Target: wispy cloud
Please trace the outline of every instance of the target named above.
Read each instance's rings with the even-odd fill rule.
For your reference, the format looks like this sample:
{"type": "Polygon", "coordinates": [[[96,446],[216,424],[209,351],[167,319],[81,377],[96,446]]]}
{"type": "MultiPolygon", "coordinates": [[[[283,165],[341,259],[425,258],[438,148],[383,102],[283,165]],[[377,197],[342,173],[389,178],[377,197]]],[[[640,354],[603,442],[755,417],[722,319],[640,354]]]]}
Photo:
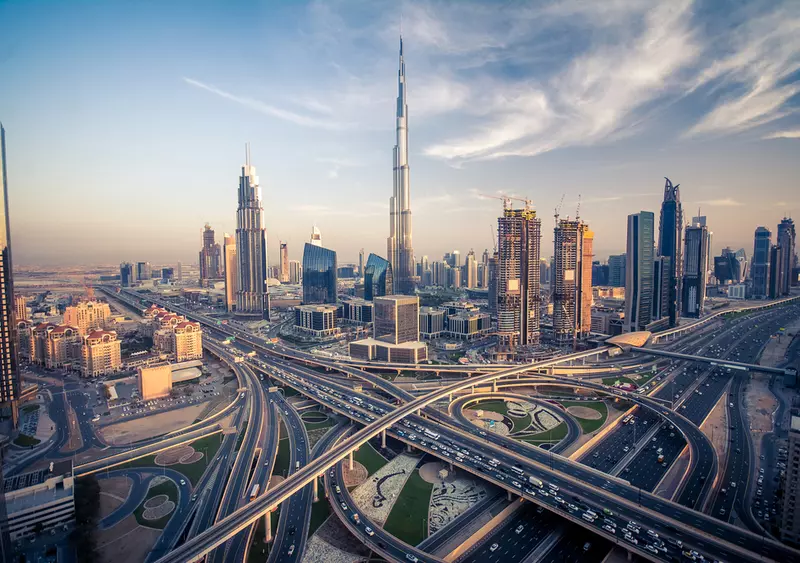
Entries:
{"type": "Polygon", "coordinates": [[[791,139],[800,138],[800,129],[795,130],[779,131],[769,134],[763,137],[765,139],[778,139],[782,138],[791,139]]]}
{"type": "Polygon", "coordinates": [[[735,199],[729,198],[724,198],[722,199],[718,199],[708,200],[697,202],[701,205],[706,205],[714,207],[739,207],[745,204],[735,199]]]}
{"type": "Polygon", "coordinates": [[[360,162],[350,159],[333,157],[321,157],[316,159],[317,162],[331,165],[331,167],[328,171],[328,177],[331,179],[336,179],[339,175],[339,171],[343,168],[349,168],[358,167],[362,165],[360,162]]]}
{"type": "MultiPolygon", "coordinates": [[[[357,217],[365,217],[378,216],[384,214],[378,211],[378,202],[364,203],[358,207],[346,207],[340,208],[323,205],[298,205],[289,207],[289,210],[295,213],[307,215],[311,217],[340,216],[357,217]]],[[[388,208],[384,203],[380,206],[386,208],[386,213],[388,213],[388,208]]]]}
{"type": "Polygon", "coordinates": [[[184,82],[192,86],[206,91],[228,100],[236,103],[263,114],[306,127],[335,130],[339,130],[348,128],[347,124],[326,119],[322,119],[287,110],[250,98],[236,95],[213,86],[188,77],[183,77],[184,82]]]}

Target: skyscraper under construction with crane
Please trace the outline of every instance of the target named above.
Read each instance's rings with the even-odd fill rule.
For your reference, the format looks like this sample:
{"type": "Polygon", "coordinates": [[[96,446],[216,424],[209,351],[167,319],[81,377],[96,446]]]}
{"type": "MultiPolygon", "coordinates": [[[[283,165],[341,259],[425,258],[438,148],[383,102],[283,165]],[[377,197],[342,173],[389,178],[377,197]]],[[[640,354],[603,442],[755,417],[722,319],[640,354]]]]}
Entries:
{"type": "Polygon", "coordinates": [[[555,342],[564,343],[587,337],[591,329],[592,277],[593,233],[586,224],[578,218],[574,220],[567,218],[558,220],[554,232],[554,265],[552,275],[553,329],[555,342]]]}

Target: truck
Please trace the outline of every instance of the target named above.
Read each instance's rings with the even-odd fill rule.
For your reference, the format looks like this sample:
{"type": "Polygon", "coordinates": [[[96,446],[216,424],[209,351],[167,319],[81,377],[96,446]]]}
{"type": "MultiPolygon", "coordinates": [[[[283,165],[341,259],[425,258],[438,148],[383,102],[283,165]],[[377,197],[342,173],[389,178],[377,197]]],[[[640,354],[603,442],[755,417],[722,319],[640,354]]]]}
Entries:
{"type": "Polygon", "coordinates": [[[532,476],[530,476],[528,480],[530,484],[532,484],[540,488],[543,486],[543,482],[540,480],[532,476]]]}
{"type": "Polygon", "coordinates": [[[250,496],[250,500],[252,501],[256,499],[258,495],[260,488],[260,484],[256,483],[258,484],[254,484],[252,490],[251,488],[250,496]]]}
{"type": "Polygon", "coordinates": [[[359,515],[356,513],[355,512],[352,516],[352,518],[353,522],[357,525],[360,525],[361,521],[359,515]]]}

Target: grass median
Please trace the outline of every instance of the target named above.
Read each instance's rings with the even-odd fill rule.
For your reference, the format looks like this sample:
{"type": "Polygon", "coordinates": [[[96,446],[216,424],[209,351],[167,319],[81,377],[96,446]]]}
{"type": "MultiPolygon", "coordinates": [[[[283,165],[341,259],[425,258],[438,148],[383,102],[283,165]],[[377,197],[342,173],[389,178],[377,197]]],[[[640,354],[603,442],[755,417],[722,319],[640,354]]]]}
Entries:
{"type": "Polygon", "coordinates": [[[533,434],[518,438],[519,439],[532,444],[537,445],[545,443],[556,443],[565,438],[568,433],[568,428],[566,422],[562,422],[549,430],[533,434]]]}
{"type": "Polygon", "coordinates": [[[591,409],[599,413],[600,417],[595,419],[582,418],[572,413],[570,413],[577,421],[580,425],[584,434],[589,434],[601,428],[607,419],[608,411],[607,405],[602,401],[560,401],[565,408],[574,407],[582,407],[591,409]]]}
{"type": "Polygon", "coordinates": [[[415,469],[404,486],[388,517],[384,526],[384,530],[401,540],[413,546],[417,545],[427,537],[427,524],[430,501],[433,485],[420,478],[419,471],[415,469]]]}
{"type": "Polygon", "coordinates": [[[389,462],[381,455],[368,443],[366,443],[359,448],[354,454],[354,460],[358,462],[365,467],[369,475],[371,475],[377,471],[387,463],[389,462]]]}
{"type": "Polygon", "coordinates": [[[134,515],[139,525],[150,528],[160,529],[164,529],[174,513],[178,503],[178,489],[176,483],[170,479],[150,488],[143,502],[134,510],[134,515]],[[165,495],[174,505],[173,510],[160,518],[152,520],[144,518],[145,506],[147,501],[159,495],[165,495]]]}
{"type": "MultiPolygon", "coordinates": [[[[204,456],[199,460],[190,464],[176,464],[165,466],[182,474],[191,482],[193,486],[197,484],[208,466],[211,459],[213,459],[222,442],[222,436],[219,432],[215,434],[198,439],[188,444],[194,448],[196,452],[201,452],[204,456]]],[[[158,454],[153,454],[126,463],[114,468],[114,470],[122,470],[136,468],[153,468],[160,469],[164,467],[155,463],[155,459],[158,454]]]]}

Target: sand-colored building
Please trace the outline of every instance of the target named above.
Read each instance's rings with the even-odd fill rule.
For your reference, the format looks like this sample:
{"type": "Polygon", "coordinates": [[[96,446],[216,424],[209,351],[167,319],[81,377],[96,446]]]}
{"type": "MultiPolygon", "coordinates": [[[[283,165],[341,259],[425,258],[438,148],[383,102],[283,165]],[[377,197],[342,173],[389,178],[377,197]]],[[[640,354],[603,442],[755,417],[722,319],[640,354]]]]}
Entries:
{"type": "Polygon", "coordinates": [[[82,349],[82,376],[87,377],[94,377],[118,371],[121,366],[121,342],[117,338],[116,331],[103,331],[97,330],[90,333],[84,337],[82,349]]]}
{"type": "Polygon", "coordinates": [[[172,388],[172,366],[167,362],[163,362],[147,367],[139,367],[137,371],[138,373],[138,387],[140,398],[145,401],[159,398],[169,396],[172,388]]]}
{"type": "Polygon", "coordinates": [[[77,327],[81,335],[86,335],[93,331],[102,330],[106,328],[106,319],[111,317],[110,306],[106,303],[95,301],[86,301],[74,306],[67,307],[64,314],[64,324],[70,326],[77,327]]]}
{"type": "Polygon", "coordinates": [[[16,295],[14,299],[15,317],[17,321],[23,321],[28,319],[27,312],[27,305],[26,307],[27,300],[25,296],[21,295],[16,295]]]}
{"type": "Polygon", "coordinates": [[[173,352],[175,356],[175,360],[178,362],[202,358],[203,354],[202,337],[202,330],[200,324],[196,322],[184,321],[175,326],[173,332],[173,352]]]}

